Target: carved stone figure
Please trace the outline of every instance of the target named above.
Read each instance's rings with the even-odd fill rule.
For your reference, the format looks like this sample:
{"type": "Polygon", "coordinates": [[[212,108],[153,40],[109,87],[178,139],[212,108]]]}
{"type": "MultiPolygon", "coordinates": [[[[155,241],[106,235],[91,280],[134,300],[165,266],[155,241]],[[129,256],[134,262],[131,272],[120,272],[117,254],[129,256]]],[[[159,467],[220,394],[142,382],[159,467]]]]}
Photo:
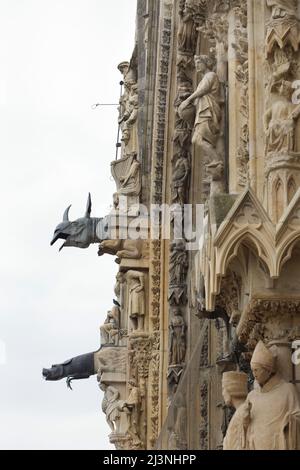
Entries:
{"type": "Polygon", "coordinates": [[[288,154],[295,151],[295,130],[296,122],[300,115],[300,106],[296,106],[291,102],[292,84],[287,81],[282,81],[279,86],[279,94],[276,98],[276,100],[267,111],[264,118],[266,138],[266,154],[274,153],[278,154],[279,153],[288,154]]]}
{"type": "Polygon", "coordinates": [[[122,120],[124,123],[122,130],[122,140],[127,146],[131,138],[131,130],[137,119],[138,113],[139,104],[138,97],[138,86],[139,85],[135,84],[131,86],[130,94],[127,101],[125,111],[122,117],[122,120]]]}
{"type": "Polygon", "coordinates": [[[173,188],[173,193],[172,197],[173,203],[178,203],[183,206],[186,202],[187,185],[190,172],[190,165],[188,159],[185,155],[185,153],[181,153],[178,158],[175,165],[173,172],[172,180],[173,188]]]}
{"type": "Polygon", "coordinates": [[[143,240],[128,240],[117,239],[113,240],[106,240],[101,242],[99,246],[98,256],[102,256],[105,254],[115,255],[118,259],[117,262],[124,258],[129,259],[138,259],[142,258],[143,240]]]}
{"type": "Polygon", "coordinates": [[[128,430],[129,434],[135,439],[139,439],[139,426],[141,407],[141,398],[140,391],[137,385],[135,380],[129,380],[128,385],[129,395],[127,399],[123,402],[122,410],[126,412],[127,416],[128,430]]]}
{"type": "Polygon", "coordinates": [[[208,176],[209,174],[210,192],[210,196],[215,196],[213,195],[221,194],[225,192],[224,169],[224,163],[221,161],[215,161],[205,166],[207,167],[206,168],[208,176]]]}
{"type": "Polygon", "coordinates": [[[193,17],[194,12],[192,8],[187,3],[180,15],[181,16],[181,20],[178,35],[178,49],[181,53],[188,54],[193,54],[195,50],[197,42],[198,34],[195,23],[193,17]]]}
{"type": "Polygon", "coordinates": [[[118,345],[119,336],[120,328],[120,309],[116,306],[114,306],[111,311],[108,311],[106,320],[102,326],[100,326],[101,340],[101,345],[118,345]]]}
{"type": "Polygon", "coordinates": [[[145,296],[144,275],[142,272],[136,271],[128,271],[126,275],[127,282],[129,283],[129,291],[128,310],[128,314],[131,321],[132,325],[134,331],[144,331],[145,303],[145,296]]]}
{"type": "Polygon", "coordinates": [[[131,205],[139,203],[139,197],[141,190],[141,173],[140,164],[137,158],[136,151],[128,154],[124,157],[111,163],[111,171],[117,187],[117,192],[115,196],[116,202],[114,205],[115,209],[118,210],[120,202],[120,196],[127,197],[126,203],[129,209],[131,205]]]}
{"type": "Polygon", "coordinates": [[[188,98],[183,102],[179,108],[179,114],[183,113],[186,108],[192,103],[196,108],[196,116],[192,141],[201,150],[204,162],[208,163],[219,159],[216,147],[218,139],[220,135],[220,124],[222,116],[221,107],[221,93],[220,82],[218,76],[213,70],[214,64],[212,59],[207,56],[204,55],[200,56],[195,56],[195,62],[196,70],[200,73],[202,77],[196,91],[188,98]]]}
{"type": "Polygon", "coordinates": [[[179,308],[174,308],[173,313],[169,327],[170,332],[169,353],[169,360],[170,366],[181,365],[184,363],[186,351],[186,326],[180,310],[179,308]]]}
{"type": "Polygon", "coordinates": [[[124,273],[120,271],[117,274],[116,279],[116,283],[114,288],[114,292],[119,303],[122,308],[123,306],[123,301],[122,288],[125,282],[125,280],[124,273]]]}
{"type": "Polygon", "coordinates": [[[244,425],[247,429],[247,449],[252,450],[284,450],[300,448],[299,436],[300,408],[299,395],[294,385],[285,381],[281,377],[276,371],[276,358],[273,352],[265,346],[263,342],[259,341],[254,351],[251,362],[251,368],[258,385],[248,396],[245,404],[244,417],[243,416],[244,425]]]}
{"type": "Polygon", "coordinates": [[[114,434],[118,434],[120,431],[120,421],[121,417],[120,414],[123,403],[120,399],[120,394],[118,390],[114,387],[105,383],[101,382],[99,385],[99,387],[104,393],[102,404],[102,411],[106,416],[106,420],[111,430],[114,434]]]}
{"type": "Polygon", "coordinates": [[[185,242],[181,240],[176,240],[172,242],[171,248],[170,265],[170,286],[177,286],[185,284],[185,278],[188,266],[188,260],[187,253],[185,247],[185,242]]]}
{"type": "Polygon", "coordinates": [[[130,66],[132,65],[126,62],[119,64],[118,68],[123,75],[124,85],[124,92],[120,100],[119,115],[119,123],[122,133],[122,140],[126,147],[131,139],[132,137],[132,128],[135,123],[137,118],[138,108],[138,90],[136,74],[135,70],[130,66]]]}
{"type": "Polygon", "coordinates": [[[230,372],[224,372],[222,379],[222,390],[225,403],[227,407],[234,407],[236,411],[229,424],[223,443],[223,450],[241,450],[246,448],[246,430],[244,426],[243,417],[244,408],[243,407],[248,394],[248,377],[246,373],[232,371],[230,372]]]}
{"type": "Polygon", "coordinates": [[[271,8],[272,8],[272,18],[275,19],[280,19],[288,17],[286,16],[294,17],[296,13],[297,5],[297,0],[267,0],[267,6],[271,8]]]}

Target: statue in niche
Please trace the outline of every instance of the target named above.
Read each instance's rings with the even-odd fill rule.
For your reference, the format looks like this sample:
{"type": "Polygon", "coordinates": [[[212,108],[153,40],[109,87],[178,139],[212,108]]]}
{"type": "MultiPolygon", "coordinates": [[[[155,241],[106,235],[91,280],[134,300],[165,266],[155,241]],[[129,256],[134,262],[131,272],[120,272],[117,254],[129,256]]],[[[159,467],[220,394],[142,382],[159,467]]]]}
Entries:
{"type": "Polygon", "coordinates": [[[281,19],[289,17],[294,17],[296,16],[297,4],[297,0],[267,0],[267,6],[271,8],[272,10],[272,18],[275,19],[281,19]]]}
{"type": "Polygon", "coordinates": [[[172,201],[174,203],[179,203],[182,207],[186,203],[187,189],[187,185],[190,172],[190,168],[189,159],[186,157],[186,153],[183,151],[181,151],[178,157],[173,171],[172,182],[172,190],[173,188],[172,201]]]}
{"type": "Polygon", "coordinates": [[[112,345],[117,346],[118,344],[120,329],[120,310],[118,306],[114,306],[111,311],[108,311],[106,319],[104,323],[100,328],[101,338],[101,345],[112,345]]]}
{"type": "Polygon", "coordinates": [[[291,96],[293,92],[292,83],[284,80],[275,86],[279,88],[276,100],[266,112],[264,118],[264,123],[266,138],[266,154],[289,154],[295,152],[295,134],[296,122],[300,115],[300,105],[297,106],[292,103],[291,96]]]}
{"type": "Polygon", "coordinates": [[[197,43],[198,35],[195,22],[194,23],[193,17],[194,13],[193,9],[190,5],[186,4],[183,9],[179,12],[181,18],[178,35],[178,49],[180,53],[186,54],[190,54],[192,55],[195,51],[197,43]]]}
{"type": "Polygon", "coordinates": [[[220,136],[222,115],[221,104],[221,88],[218,76],[213,70],[215,64],[213,59],[205,55],[195,56],[195,64],[197,72],[201,75],[201,79],[196,91],[181,104],[178,110],[180,116],[183,114],[186,108],[193,104],[196,108],[196,117],[194,125],[194,130],[192,143],[200,149],[202,154],[205,165],[214,161],[220,161],[221,159],[217,151],[217,143],[220,136]]]}
{"type": "Polygon", "coordinates": [[[226,407],[234,407],[236,411],[231,420],[227,429],[226,435],[223,442],[223,450],[241,450],[246,448],[246,431],[243,420],[244,414],[244,410],[243,406],[248,394],[248,375],[242,372],[231,371],[229,372],[225,372],[222,377],[222,392],[226,407]]]}
{"type": "Polygon", "coordinates": [[[128,381],[129,396],[127,400],[125,400],[121,407],[122,411],[125,411],[127,415],[127,419],[128,433],[135,439],[139,439],[139,424],[141,408],[141,396],[140,391],[135,380],[132,379],[128,381]]]}
{"type": "Polygon", "coordinates": [[[185,242],[182,240],[174,240],[171,245],[170,268],[170,286],[179,286],[185,284],[186,279],[186,275],[188,267],[188,258],[186,250],[185,242]]]}
{"type": "Polygon", "coordinates": [[[243,418],[244,427],[247,429],[246,440],[246,448],[249,450],[285,450],[300,449],[300,405],[299,396],[296,387],[292,384],[285,381],[277,372],[276,359],[276,346],[268,349],[262,341],[258,341],[251,360],[251,368],[256,381],[259,387],[250,392],[244,405],[243,418]]]}
{"type": "Polygon", "coordinates": [[[133,331],[144,331],[145,303],[144,274],[138,271],[131,270],[127,272],[126,277],[129,284],[128,314],[132,325],[133,331]]]}
{"type": "Polygon", "coordinates": [[[179,308],[174,308],[171,320],[169,327],[170,332],[169,353],[169,360],[170,366],[183,365],[185,359],[186,349],[186,326],[181,312],[179,308]]]}
{"type": "Polygon", "coordinates": [[[99,387],[104,393],[102,404],[102,411],[106,416],[106,420],[111,430],[114,434],[118,434],[120,431],[120,421],[121,417],[120,414],[123,403],[120,399],[120,393],[115,387],[107,385],[106,383],[100,382],[99,387]]]}

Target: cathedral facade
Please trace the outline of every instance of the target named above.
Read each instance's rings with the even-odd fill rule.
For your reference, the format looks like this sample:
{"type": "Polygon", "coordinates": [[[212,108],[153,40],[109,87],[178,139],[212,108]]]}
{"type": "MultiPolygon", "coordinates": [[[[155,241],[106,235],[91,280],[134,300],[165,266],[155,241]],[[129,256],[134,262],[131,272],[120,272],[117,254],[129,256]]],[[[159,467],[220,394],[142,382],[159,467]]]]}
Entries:
{"type": "Polygon", "coordinates": [[[160,449],[169,450],[264,449],[300,449],[300,356],[297,352],[300,342],[300,42],[300,2],[295,0],[137,0],[136,42],[132,57],[118,65],[123,86],[119,107],[120,153],[110,166],[117,190],[112,196],[114,210],[102,219],[92,217],[90,197],[84,218],[71,222],[66,209],[63,221],[56,229],[53,241],[63,238],[67,247],[86,248],[93,243],[99,244],[99,256],[109,256],[120,265],[114,289],[115,297],[104,324],[100,326],[101,342],[99,350],[43,372],[47,380],[81,378],[97,374],[102,396],[102,409],[106,416],[110,441],[119,450],[160,449]]]}

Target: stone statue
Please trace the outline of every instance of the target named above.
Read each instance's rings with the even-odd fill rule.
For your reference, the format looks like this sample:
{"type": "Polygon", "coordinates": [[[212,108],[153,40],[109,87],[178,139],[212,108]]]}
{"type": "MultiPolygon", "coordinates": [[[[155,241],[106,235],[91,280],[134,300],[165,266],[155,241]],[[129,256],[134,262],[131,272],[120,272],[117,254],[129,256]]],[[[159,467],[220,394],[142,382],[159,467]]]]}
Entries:
{"type": "Polygon", "coordinates": [[[169,355],[169,360],[170,366],[181,365],[184,363],[186,351],[186,326],[180,310],[179,308],[173,308],[173,315],[169,327],[170,332],[169,355]]]}
{"type": "Polygon", "coordinates": [[[191,55],[195,52],[198,37],[198,33],[196,27],[193,17],[194,12],[192,8],[187,3],[183,10],[180,14],[181,18],[178,34],[178,48],[179,52],[186,54],[191,55]]]}
{"type": "Polygon", "coordinates": [[[185,154],[180,154],[176,162],[172,178],[173,192],[172,199],[173,203],[179,203],[182,207],[186,202],[187,185],[190,172],[190,166],[188,158],[186,158],[185,154]]]}
{"type": "Polygon", "coordinates": [[[272,8],[272,18],[275,19],[280,19],[288,17],[295,17],[296,15],[297,4],[297,0],[267,0],[267,6],[271,8],[272,8]]]}
{"type": "Polygon", "coordinates": [[[140,391],[137,385],[135,380],[129,380],[128,384],[129,394],[128,399],[124,401],[122,407],[122,411],[125,411],[127,415],[128,430],[129,434],[133,436],[135,439],[139,439],[139,426],[141,407],[141,398],[140,391]]]}
{"type": "Polygon", "coordinates": [[[248,391],[248,375],[242,372],[230,371],[232,372],[224,372],[222,379],[222,390],[225,403],[227,407],[234,407],[236,411],[229,424],[223,444],[223,450],[241,450],[246,448],[246,429],[244,428],[243,417],[244,410],[243,406],[247,397],[248,391]]]}
{"type": "Polygon", "coordinates": [[[171,245],[170,268],[170,286],[179,286],[185,283],[185,279],[187,271],[188,265],[188,259],[184,241],[180,240],[174,240],[171,245]]]}
{"type": "Polygon", "coordinates": [[[295,106],[292,102],[291,97],[293,90],[291,81],[282,81],[279,86],[279,95],[276,96],[276,100],[267,111],[264,117],[264,122],[266,138],[266,154],[279,154],[277,153],[288,154],[295,151],[295,132],[296,122],[300,115],[300,106],[295,106]]]}
{"type": "Polygon", "coordinates": [[[285,381],[277,372],[275,351],[266,347],[262,341],[259,341],[254,351],[251,362],[251,369],[258,385],[248,396],[245,405],[243,421],[244,425],[247,429],[246,446],[248,450],[279,450],[300,449],[299,435],[300,411],[300,405],[299,396],[295,386],[285,381]]]}
{"type": "Polygon", "coordinates": [[[113,345],[117,346],[118,344],[120,328],[120,309],[116,306],[114,306],[111,311],[108,311],[106,319],[104,323],[100,328],[101,338],[101,345],[113,345]]]}
{"type": "Polygon", "coordinates": [[[217,150],[217,144],[221,129],[220,126],[222,116],[221,105],[221,91],[220,82],[218,76],[213,70],[214,65],[213,61],[209,56],[195,56],[195,61],[196,69],[201,75],[201,80],[195,92],[180,105],[178,111],[180,116],[191,103],[196,107],[196,116],[192,141],[201,150],[204,162],[209,163],[216,160],[220,160],[217,150]]]}
{"type": "Polygon", "coordinates": [[[132,270],[127,272],[126,277],[129,284],[128,314],[131,321],[132,325],[134,331],[144,331],[145,303],[145,297],[144,274],[141,272],[132,270]]]}
{"type": "Polygon", "coordinates": [[[102,404],[102,411],[106,416],[106,420],[111,430],[114,434],[118,434],[120,431],[120,414],[123,403],[120,399],[120,393],[115,387],[107,385],[106,383],[100,382],[99,387],[104,393],[102,404]]]}

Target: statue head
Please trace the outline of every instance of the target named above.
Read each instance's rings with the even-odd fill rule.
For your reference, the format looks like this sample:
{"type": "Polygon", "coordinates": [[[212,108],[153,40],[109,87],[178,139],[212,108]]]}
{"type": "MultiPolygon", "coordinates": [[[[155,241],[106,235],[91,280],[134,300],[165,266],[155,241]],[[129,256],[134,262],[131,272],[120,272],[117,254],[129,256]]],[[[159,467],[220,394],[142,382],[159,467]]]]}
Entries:
{"type": "Polygon", "coordinates": [[[195,65],[196,69],[197,72],[204,73],[208,71],[209,70],[213,70],[215,63],[213,59],[207,55],[196,55],[194,58],[195,65]]]}
{"type": "Polygon", "coordinates": [[[255,379],[258,383],[261,386],[265,385],[271,377],[275,372],[275,357],[273,353],[266,347],[262,341],[259,341],[253,353],[251,361],[251,369],[253,373],[255,379]]]}
{"type": "Polygon", "coordinates": [[[233,405],[233,400],[236,399],[245,400],[247,396],[248,392],[248,377],[246,373],[241,372],[233,371],[223,373],[222,382],[222,392],[225,403],[228,407],[233,405]]]}
{"type": "Polygon", "coordinates": [[[118,68],[118,69],[121,73],[123,76],[124,77],[125,77],[129,69],[130,64],[129,63],[128,61],[124,61],[120,63],[117,68],[118,68]]]}
{"type": "Polygon", "coordinates": [[[69,211],[71,206],[68,207],[64,213],[63,217],[63,221],[56,227],[53,238],[51,242],[51,246],[55,244],[57,240],[61,239],[65,240],[63,244],[60,249],[60,251],[65,247],[88,248],[93,241],[94,236],[93,225],[93,220],[91,217],[91,207],[92,209],[91,195],[89,194],[88,198],[86,211],[84,217],[80,218],[75,221],[69,221],[69,211]]]}

